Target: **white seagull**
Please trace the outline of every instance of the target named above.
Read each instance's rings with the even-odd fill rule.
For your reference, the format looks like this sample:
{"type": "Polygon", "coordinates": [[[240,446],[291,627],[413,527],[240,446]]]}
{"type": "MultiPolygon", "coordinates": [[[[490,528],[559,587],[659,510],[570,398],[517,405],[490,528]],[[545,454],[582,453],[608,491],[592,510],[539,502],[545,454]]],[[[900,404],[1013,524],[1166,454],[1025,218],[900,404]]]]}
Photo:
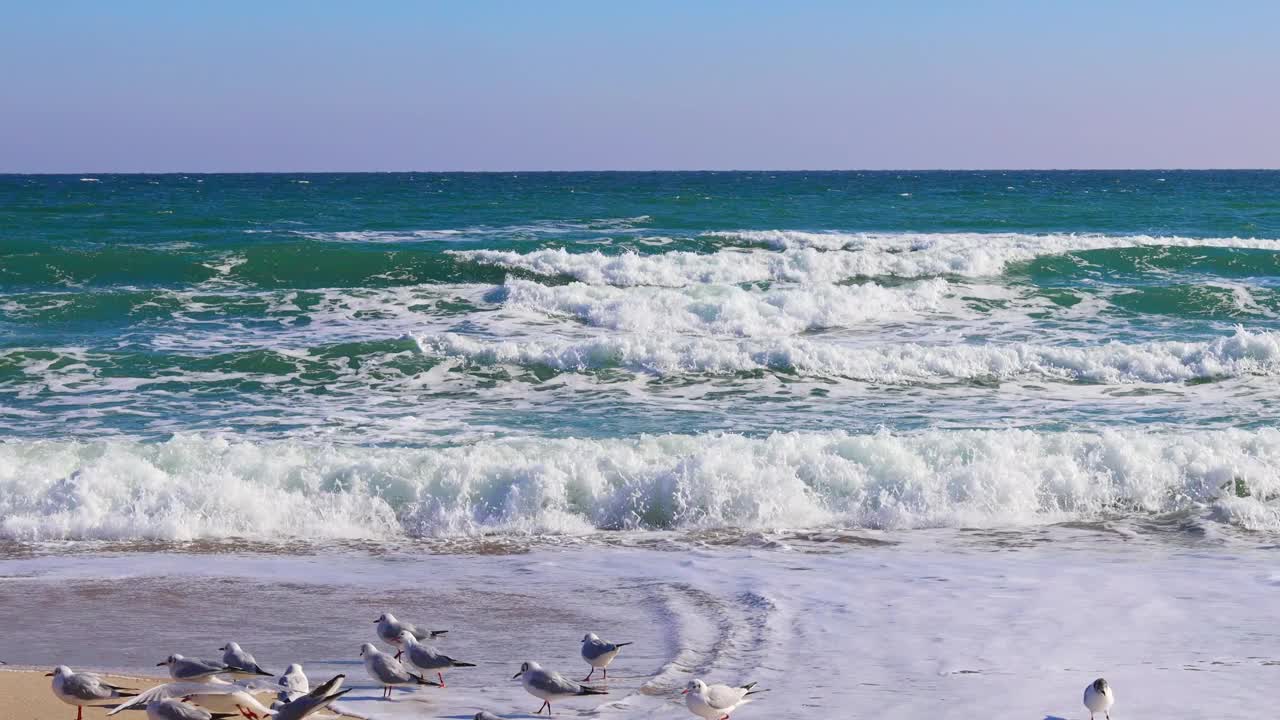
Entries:
{"type": "Polygon", "coordinates": [[[361,652],[367,672],[374,681],[382,685],[384,690],[383,699],[389,699],[394,686],[415,684],[426,685],[438,685],[408,671],[400,662],[390,655],[377,650],[375,646],[370,643],[364,643],[361,648],[361,652]]]}
{"type": "Polygon", "coordinates": [[[339,674],[322,685],[286,704],[276,707],[274,720],[300,720],[329,706],[352,689],[340,689],[346,675],[339,674]]]}
{"type": "Polygon", "coordinates": [[[427,630],[419,628],[411,623],[399,621],[389,612],[381,615],[375,622],[377,626],[377,634],[381,640],[397,648],[396,659],[400,658],[403,650],[399,647],[401,633],[407,631],[413,634],[415,638],[420,640],[433,639],[447,633],[447,630],[427,630]]]}
{"type": "Polygon", "coordinates": [[[1102,713],[1109,720],[1109,710],[1114,702],[1114,695],[1111,687],[1104,678],[1099,678],[1085,688],[1083,699],[1083,703],[1090,712],[1091,720],[1095,713],[1102,713]]]}
{"type": "Polygon", "coordinates": [[[52,678],[52,692],[63,702],[77,707],[77,720],[82,720],[84,705],[98,705],[107,700],[132,697],[137,694],[136,690],[115,686],[102,681],[100,677],[91,673],[75,673],[69,666],[61,665],[45,675],[52,678]]]}
{"type": "Polygon", "coordinates": [[[280,688],[278,698],[281,702],[288,703],[310,692],[309,681],[300,664],[295,663],[289,665],[284,674],[277,679],[277,684],[280,688]]]}
{"type": "Polygon", "coordinates": [[[579,696],[608,694],[606,691],[582,685],[564,677],[556,672],[545,670],[536,662],[525,662],[512,679],[520,678],[523,686],[527,692],[544,701],[535,714],[540,714],[544,707],[551,716],[551,700],[560,700],[579,696]]]}
{"type": "Polygon", "coordinates": [[[455,660],[448,656],[440,653],[431,646],[419,643],[412,633],[406,630],[400,634],[400,641],[410,665],[427,672],[436,671],[439,679],[439,687],[446,687],[445,681],[441,670],[458,667],[475,667],[475,664],[455,660]]]}
{"type": "Polygon", "coordinates": [[[234,670],[232,674],[273,676],[273,674],[261,668],[252,654],[245,651],[235,642],[227,642],[223,647],[219,648],[223,652],[222,663],[234,670]]]}
{"type": "Polygon", "coordinates": [[[603,670],[605,680],[607,680],[607,667],[617,655],[622,647],[632,644],[631,642],[614,643],[603,641],[594,633],[587,633],[582,640],[581,657],[590,664],[591,670],[583,682],[590,681],[595,669],[599,668],[603,670]]]}
{"type": "Polygon", "coordinates": [[[682,692],[685,696],[686,705],[692,713],[708,720],[728,720],[731,712],[752,700],[747,696],[764,691],[753,689],[757,683],[752,682],[743,686],[733,687],[720,684],[709,686],[699,678],[689,682],[688,686],[682,692]]]}

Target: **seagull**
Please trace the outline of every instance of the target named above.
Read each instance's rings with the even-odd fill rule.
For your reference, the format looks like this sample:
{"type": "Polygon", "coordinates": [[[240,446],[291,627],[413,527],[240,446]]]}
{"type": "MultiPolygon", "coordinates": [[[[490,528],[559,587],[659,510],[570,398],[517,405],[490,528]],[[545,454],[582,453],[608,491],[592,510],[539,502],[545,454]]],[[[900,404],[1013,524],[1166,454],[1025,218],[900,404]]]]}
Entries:
{"type": "Polygon", "coordinates": [[[523,686],[527,692],[544,701],[535,714],[540,714],[544,707],[551,716],[551,699],[560,700],[578,696],[607,694],[607,691],[581,685],[555,672],[544,670],[537,662],[525,662],[512,679],[520,678],[523,686]]]}
{"type": "Polygon", "coordinates": [[[260,720],[271,715],[272,711],[264,705],[254,696],[254,692],[264,692],[260,688],[256,690],[243,684],[227,682],[217,678],[211,678],[206,682],[175,681],[151,688],[115,707],[107,715],[112,715],[134,707],[150,707],[154,704],[169,700],[181,700],[189,702],[211,712],[242,716],[248,720],[260,720]]]}
{"type": "Polygon", "coordinates": [[[399,648],[400,636],[402,632],[407,631],[413,634],[415,638],[420,640],[431,639],[446,634],[448,630],[429,630],[421,629],[410,623],[398,621],[391,613],[385,613],[376,620],[378,637],[388,644],[397,647],[396,659],[400,658],[403,651],[399,648]]]}
{"type": "Polygon", "coordinates": [[[1104,678],[1099,678],[1085,688],[1083,699],[1083,703],[1090,712],[1091,720],[1095,713],[1101,712],[1109,720],[1109,710],[1114,702],[1114,695],[1111,687],[1104,678]]]}
{"type": "Polygon", "coordinates": [[[400,642],[408,656],[409,664],[423,671],[436,671],[442,688],[446,687],[442,673],[443,669],[459,667],[475,667],[474,663],[461,662],[440,653],[432,646],[420,644],[411,632],[405,630],[400,635],[400,642]]]}
{"type": "Polygon", "coordinates": [[[236,642],[228,642],[220,649],[223,653],[222,660],[223,664],[234,670],[233,674],[272,676],[274,674],[261,669],[253,655],[242,650],[236,642]]]}
{"type": "Polygon", "coordinates": [[[377,650],[375,646],[370,643],[364,643],[361,649],[361,655],[364,659],[366,669],[371,678],[383,686],[384,692],[383,699],[389,699],[393,687],[399,685],[419,684],[426,685],[438,685],[408,671],[400,662],[390,655],[377,650]]]}
{"type": "Polygon", "coordinates": [[[351,691],[350,687],[344,690],[339,689],[346,675],[339,674],[313,690],[277,708],[274,716],[274,720],[301,720],[314,713],[327,707],[335,701],[351,691]]]}
{"type": "Polygon", "coordinates": [[[157,663],[157,667],[167,665],[172,679],[177,680],[193,680],[206,679],[221,674],[232,672],[231,668],[227,667],[224,663],[193,658],[187,658],[180,654],[172,654],[165,661],[157,663]]]}
{"type": "Polygon", "coordinates": [[[84,705],[95,705],[106,700],[131,697],[137,694],[135,690],[116,686],[103,682],[99,676],[89,673],[76,673],[69,667],[61,664],[45,676],[53,678],[52,690],[56,697],[65,703],[77,706],[77,720],[82,720],[84,705]]]}
{"type": "Polygon", "coordinates": [[[221,713],[212,713],[203,708],[181,702],[180,700],[168,699],[150,703],[146,707],[147,720],[218,720],[233,717],[233,714],[221,713]]]}
{"type": "Polygon", "coordinates": [[[284,674],[278,678],[277,683],[281,688],[278,694],[278,699],[282,702],[287,703],[294,700],[310,691],[309,681],[304,672],[301,665],[295,663],[288,666],[284,674]]]}
{"type": "Polygon", "coordinates": [[[581,657],[591,665],[591,670],[588,676],[582,682],[590,681],[595,669],[599,668],[603,670],[605,680],[607,680],[607,667],[616,656],[622,647],[632,644],[631,642],[613,643],[603,641],[594,633],[587,633],[582,640],[581,657]]]}
{"type": "Polygon", "coordinates": [[[699,678],[689,682],[688,686],[682,692],[685,696],[687,707],[692,713],[708,720],[728,720],[731,712],[742,705],[752,701],[748,696],[764,691],[753,689],[756,683],[752,682],[743,686],[733,687],[720,684],[709,686],[699,678]]]}

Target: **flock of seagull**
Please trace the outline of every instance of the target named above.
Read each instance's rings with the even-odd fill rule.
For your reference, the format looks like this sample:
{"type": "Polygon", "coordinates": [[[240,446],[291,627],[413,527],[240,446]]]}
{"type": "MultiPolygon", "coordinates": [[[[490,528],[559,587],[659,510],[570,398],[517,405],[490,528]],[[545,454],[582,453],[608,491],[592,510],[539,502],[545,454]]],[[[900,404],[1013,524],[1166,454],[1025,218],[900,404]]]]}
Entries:
{"type": "MultiPolygon", "coordinates": [[[[234,642],[225,643],[220,661],[189,658],[175,653],[156,665],[167,667],[171,681],[142,692],[105,682],[97,675],[58,665],[51,674],[53,694],[64,702],[77,707],[77,720],[83,720],[83,707],[110,705],[110,716],[128,709],[145,709],[148,720],[219,720],[236,717],[248,720],[301,720],[326,708],[343,716],[364,717],[337,702],[352,689],[341,688],[346,676],[340,673],[313,689],[300,664],[291,664],[280,677],[262,668],[253,656],[234,642]]],[[[360,651],[366,671],[375,683],[382,686],[384,700],[398,687],[424,685],[445,688],[444,670],[476,666],[441,653],[428,642],[448,631],[421,629],[386,612],[377,619],[377,638],[396,649],[395,655],[381,651],[372,643],[363,644],[360,651]]],[[[525,691],[544,702],[534,714],[552,714],[552,701],[607,694],[607,689],[585,685],[599,669],[607,682],[609,665],[629,642],[606,642],[594,633],[587,633],[582,640],[581,655],[592,669],[583,681],[574,681],[531,661],[523,663],[512,679],[520,679],[525,691]]],[[[688,711],[706,720],[728,720],[731,713],[761,692],[753,682],[742,686],[710,685],[696,678],[682,691],[688,711]]],[[[473,720],[502,720],[498,716],[483,710],[473,720]]]]}

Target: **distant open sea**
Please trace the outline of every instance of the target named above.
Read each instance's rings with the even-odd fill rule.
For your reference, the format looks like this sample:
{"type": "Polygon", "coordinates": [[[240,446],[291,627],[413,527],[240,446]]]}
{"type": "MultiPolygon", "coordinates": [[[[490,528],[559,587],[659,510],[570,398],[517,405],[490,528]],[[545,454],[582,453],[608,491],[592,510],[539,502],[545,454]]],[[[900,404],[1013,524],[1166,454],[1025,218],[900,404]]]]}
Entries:
{"type": "Polygon", "coordinates": [[[1064,527],[1080,523],[1267,542],[1280,523],[1280,172],[798,172],[0,176],[0,537],[19,543],[65,541],[294,543],[560,539],[730,538],[777,533],[1064,527]]]}
{"type": "Polygon", "coordinates": [[[624,720],[687,718],[679,691],[693,678],[767,688],[741,718],[875,718],[890,720],[1008,717],[1084,720],[1081,691],[1100,675],[1117,688],[1116,718],[1265,718],[1280,665],[1280,257],[1280,172],[653,173],[0,176],[0,658],[14,665],[148,671],[173,651],[200,658],[237,639],[270,669],[301,661],[314,682],[346,672],[352,709],[378,720],[526,713],[538,702],[509,678],[528,659],[581,679],[578,640],[589,631],[628,645],[610,668],[606,694],[557,704],[557,713],[624,720]],[[451,632],[438,642],[450,655],[473,663],[437,687],[383,701],[356,656],[381,612],[451,632]]]}

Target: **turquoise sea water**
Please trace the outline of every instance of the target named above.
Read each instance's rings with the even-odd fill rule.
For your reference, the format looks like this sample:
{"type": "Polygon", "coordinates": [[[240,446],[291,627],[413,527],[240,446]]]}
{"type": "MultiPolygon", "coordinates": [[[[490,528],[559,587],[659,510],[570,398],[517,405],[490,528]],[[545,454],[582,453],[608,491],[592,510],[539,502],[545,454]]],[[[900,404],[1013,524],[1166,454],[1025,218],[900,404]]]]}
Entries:
{"type": "Polygon", "coordinates": [[[0,535],[13,539],[354,539],[552,533],[1034,526],[1048,523],[1184,521],[1251,532],[1280,529],[1280,433],[1275,430],[1280,404],[1280,172],[660,173],[0,176],[0,535]]]}

